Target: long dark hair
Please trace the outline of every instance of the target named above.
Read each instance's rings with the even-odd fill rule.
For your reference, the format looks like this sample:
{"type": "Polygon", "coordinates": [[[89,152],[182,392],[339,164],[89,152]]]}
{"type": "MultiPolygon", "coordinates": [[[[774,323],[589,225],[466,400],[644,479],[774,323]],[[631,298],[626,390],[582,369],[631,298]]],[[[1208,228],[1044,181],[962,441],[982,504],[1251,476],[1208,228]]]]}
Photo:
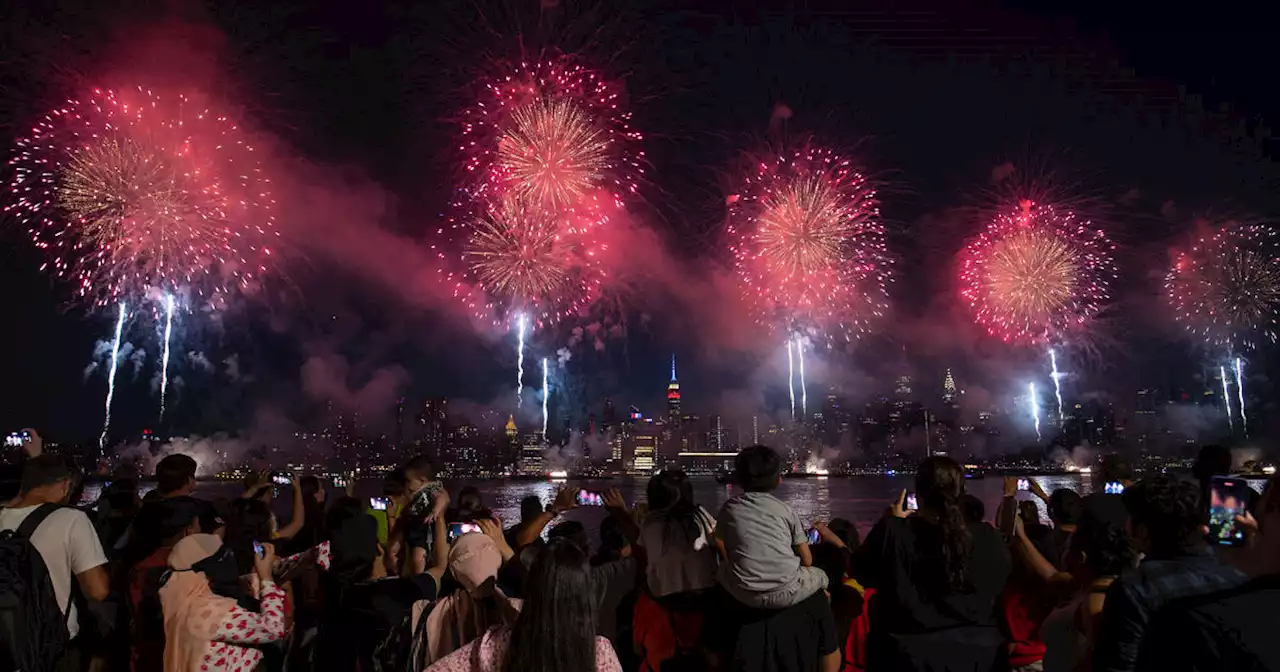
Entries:
{"type": "Polygon", "coordinates": [[[241,575],[253,572],[255,554],[253,546],[254,541],[261,543],[272,542],[271,511],[267,504],[259,499],[237,498],[231,502],[227,516],[224,543],[234,553],[239,571],[241,575]]]}
{"type": "Polygon", "coordinates": [[[527,593],[518,618],[512,628],[503,668],[505,672],[593,672],[596,668],[595,646],[596,626],[596,610],[587,556],[583,549],[566,540],[551,540],[535,560],[526,584],[527,593]]]}
{"type": "Polygon", "coordinates": [[[699,510],[693,499],[692,485],[683,471],[676,469],[667,469],[653,476],[647,484],[646,493],[650,516],[659,513],[664,525],[663,536],[664,542],[673,536],[673,528],[682,531],[687,541],[691,544],[701,533],[701,524],[698,518],[699,510]]]}
{"type": "Polygon", "coordinates": [[[299,484],[302,494],[304,521],[303,526],[289,545],[299,551],[307,549],[329,539],[326,521],[325,502],[318,501],[316,495],[324,489],[322,481],[316,476],[309,475],[301,478],[299,484]]]}
{"type": "Polygon", "coordinates": [[[956,461],[944,456],[935,456],[926,459],[919,466],[916,477],[916,486],[922,512],[936,523],[940,531],[943,566],[946,577],[945,585],[953,592],[967,592],[973,589],[969,564],[972,542],[962,503],[964,492],[964,477],[962,468],[956,461]]]}

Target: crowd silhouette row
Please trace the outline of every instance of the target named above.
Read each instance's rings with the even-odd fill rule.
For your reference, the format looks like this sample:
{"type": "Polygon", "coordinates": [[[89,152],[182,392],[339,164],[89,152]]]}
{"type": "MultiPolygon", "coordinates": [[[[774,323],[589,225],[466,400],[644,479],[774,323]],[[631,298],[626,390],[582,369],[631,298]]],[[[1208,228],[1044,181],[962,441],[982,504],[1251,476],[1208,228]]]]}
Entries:
{"type": "Polygon", "coordinates": [[[578,490],[567,486],[549,503],[525,497],[518,522],[504,529],[475,488],[448,489],[425,457],[416,457],[386,477],[384,506],[346,494],[333,497],[315,476],[292,480],[293,516],[281,526],[272,511],[278,488],[267,472],[248,476],[241,497],[213,502],[194,498],[196,462],[183,454],[167,455],[155,466],[156,489],[140,500],[136,478],[113,478],[94,508],[76,508],[80,478],[62,459],[43,453],[34,431],[0,511],[0,670],[178,672],[316,670],[328,671],[541,672],[732,670],[791,672],[985,671],[1280,670],[1280,495],[1273,477],[1260,497],[1250,497],[1232,522],[1243,541],[1223,546],[1208,535],[1210,483],[1232,468],[1229,450],[1205,446],[1191,477],[1154,473],[1137,481],[1125,459],[1108,455],[1093,469],[1094,495],[1062,489],[1046,494],[1033,479],[1006,479],[1003,501],[989,520],[981,500],[965,493],[964,468],[945,456],[930,457],[918,466],[913,497],[903,490],[864,537],[851,522],[837,518],[806,525],[773,491],[781,485],[782,459],[767,446],[745,447],[736,458],[733,496],[715,513],[698,505],[689,479],[679,470],[661,471],[648,482],[644,504],[632,505],[615,489],[601,494],[609,514],[593,541],[581,523],[560,517],[576,505],[578,490]],[[1105,494],[1102,482],[1119,483],[1123,494],[1105,494]],[[1042,521],[1034,498],[1043,499],[1049,521],[1042,521]]]}

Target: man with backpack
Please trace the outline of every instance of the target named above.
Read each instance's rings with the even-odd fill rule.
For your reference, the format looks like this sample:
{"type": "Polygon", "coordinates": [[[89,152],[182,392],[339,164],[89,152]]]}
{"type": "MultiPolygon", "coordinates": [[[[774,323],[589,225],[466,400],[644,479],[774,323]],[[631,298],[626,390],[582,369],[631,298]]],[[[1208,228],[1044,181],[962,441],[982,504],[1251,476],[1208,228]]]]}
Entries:
{"type": "Polygon", "coordinates": [[[11,507],[0,510],[0,596],[0,647],[0,665],[13,664],[9,669],[71,671],[83,670],[88,661],[79,649],[79,615],[72,599],[73,577],[81,595],[99,602],[107,597],[109,589],[107,561],[93,525],[85,513],[67,506],[73,474],[62,459],[48,454],[30,458],[24,466],[19,497],[11,507]]]}

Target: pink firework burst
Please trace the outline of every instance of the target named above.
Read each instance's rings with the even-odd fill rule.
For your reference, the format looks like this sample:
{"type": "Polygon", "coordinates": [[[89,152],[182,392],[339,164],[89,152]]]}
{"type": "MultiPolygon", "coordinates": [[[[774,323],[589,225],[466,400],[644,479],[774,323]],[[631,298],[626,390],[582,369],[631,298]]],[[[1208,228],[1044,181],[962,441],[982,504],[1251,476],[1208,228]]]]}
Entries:
{"type": "Polygon", "coordinates": [[[992,335],[1010,343],[1047,345],[1088,329],[1092,319],[1109,300],[1110,285],[1117,277],[1113,257],[1115,247],[1103,231],[1069,211],[1025,201],[998,214],[984,232],[972,239],[961,253],[961,294],[972,310],[975,321],[992,335]]]}
{"type": "Polygon", "coordinates": [[[619,208],[636,192],[642,169],[641,135],[630,127],[631,114],[625,109],[623,89],[594,72],[562,58],[521,64],[485,83],[480,99],[463,113],[461,150],[466,156],[466,169],[473,179],[466,189],[471,198],[517,199],[523,208],[539,210],[563,219],[568,231],[592,227],[607,220],[611,209],[619,208]]]}
{"type": "Polygon", "coordinates": [[[1280,239],[1271,225],[1231,224],[1209,235],[1202,236],[1192,247],[1177,252],[1165,283],[1167,296],[1176,318],[1191,333],[1203,339],[1206,344],[1228,350],[1252,350],[1264,344],[1276,342],[1280,315],[1280,239]]]}
{"type": "MultiPolygon", "coordinates": [[[[504,325],[516,314],[526,315],[536,329],[579,313],[599,295],[604,274],[599,255],[608,248],[596,237],[568,231],[564,221],[546,213],[521,207],[516,199],[508,199],[484,208],[456,225],[455,229],[463,234],[461,244],[463,271],[444,274],[444,280],[478,320],[490,320],[496,325],[504,325]]],[[[443,252],[440,256],[443,266],[448,264],[443,252]]]]}
{"type": "Polygon", "coordinates": [[[277,235],[273,222],[269,185],[247,140],[233,121],[185,95],[163,98],[149,90],[140,88],[122,91],[95,89],[85,97],[70,100],[41,119],[18,143],[9,163],[11,200],[4,208],[24,222],[35,244],[49,256],[43,268],[75,284],[77,298],[96,306],[144,296],[151,291],[170,292],[185,290],[207,297],[214,306],[219,296],[251,285],[266,271],[277,235]]]}
{"type": "Polygon", "coordinates": [[[888,306],[887,288],[892,261],[887,251],[876,191],[850,161],[823,148],[810,146],[758,162],[737,193],[729,198],[730,214],[728,233],[736,271],[762,323],[850,339],[867,331],[873,321],[884,314],[888,306]]]}

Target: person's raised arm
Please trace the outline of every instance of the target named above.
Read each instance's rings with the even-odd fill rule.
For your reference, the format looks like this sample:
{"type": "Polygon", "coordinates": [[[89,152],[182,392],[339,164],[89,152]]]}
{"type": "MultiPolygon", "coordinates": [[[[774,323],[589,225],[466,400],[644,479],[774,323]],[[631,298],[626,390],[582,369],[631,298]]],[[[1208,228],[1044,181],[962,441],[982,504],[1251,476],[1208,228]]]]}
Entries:
{"type": "Polygon", "coordinates": [[[302,528],[305,521],[305,512],[304,497],[297,475],[291,477],[291,484],[293,492],[293,506],[291,519],[288,524],[276,532],[275,538],[282,540],[292,539],[302,528]]]}
{"type": "Polygon", "coordinates": [[[819,520],[815,520],[812,524],[813,529],[817,531],[822,541],[836,548],[842,549],[846,549],[847,547],[843,540],[830,529],[826,521],[819,520]]]}
{"type": "Polygon", "coordinates": [[[549,509],[536,517],[521,529],[517,537],[517,549],[522,549],[537,540],[547,525],[559,515],[576,507],[575,496],[575,490],[566,486],[561,489],[549,509]]]}
{"type": "Polygon", "coordinates": [[[604,503],[609,512],[618,523],[620,531],[633,547],[637,547],[640,534],[640,529],[630,511],[624,498],[619,489],[611,488],[603,494],[604,503]]]}
{"type": "Polygon", "coordinates": [[[426,569],[426,573],[431,574],[435,579],[438,585],[448,567],[449,545],[447,533],[447,526],[444,516],[438,516],[432,521],[433,531],[433,557],[431,565],[426,569]]]}
{"type": "Polygon", "coordinates": [[[1064,587],[1070,586],[1074,581],[1074,577],[1069,573],[1059,571],[1052,563],[1045,559],[1026,534],[1025,526],[1020,516],[1015,516],[1013,523],[1014,532],[1010,544],[1014,557],[1019,559],[1034,575],[1055,586],[1064,587]]]}
{"type": "Polygon", "coordinates": [[[1030,490],[1034,495],[1042,500],[1047,506],[1049,503],[1050,498],[1036,479],[1028,478],[1030,490]]]}

